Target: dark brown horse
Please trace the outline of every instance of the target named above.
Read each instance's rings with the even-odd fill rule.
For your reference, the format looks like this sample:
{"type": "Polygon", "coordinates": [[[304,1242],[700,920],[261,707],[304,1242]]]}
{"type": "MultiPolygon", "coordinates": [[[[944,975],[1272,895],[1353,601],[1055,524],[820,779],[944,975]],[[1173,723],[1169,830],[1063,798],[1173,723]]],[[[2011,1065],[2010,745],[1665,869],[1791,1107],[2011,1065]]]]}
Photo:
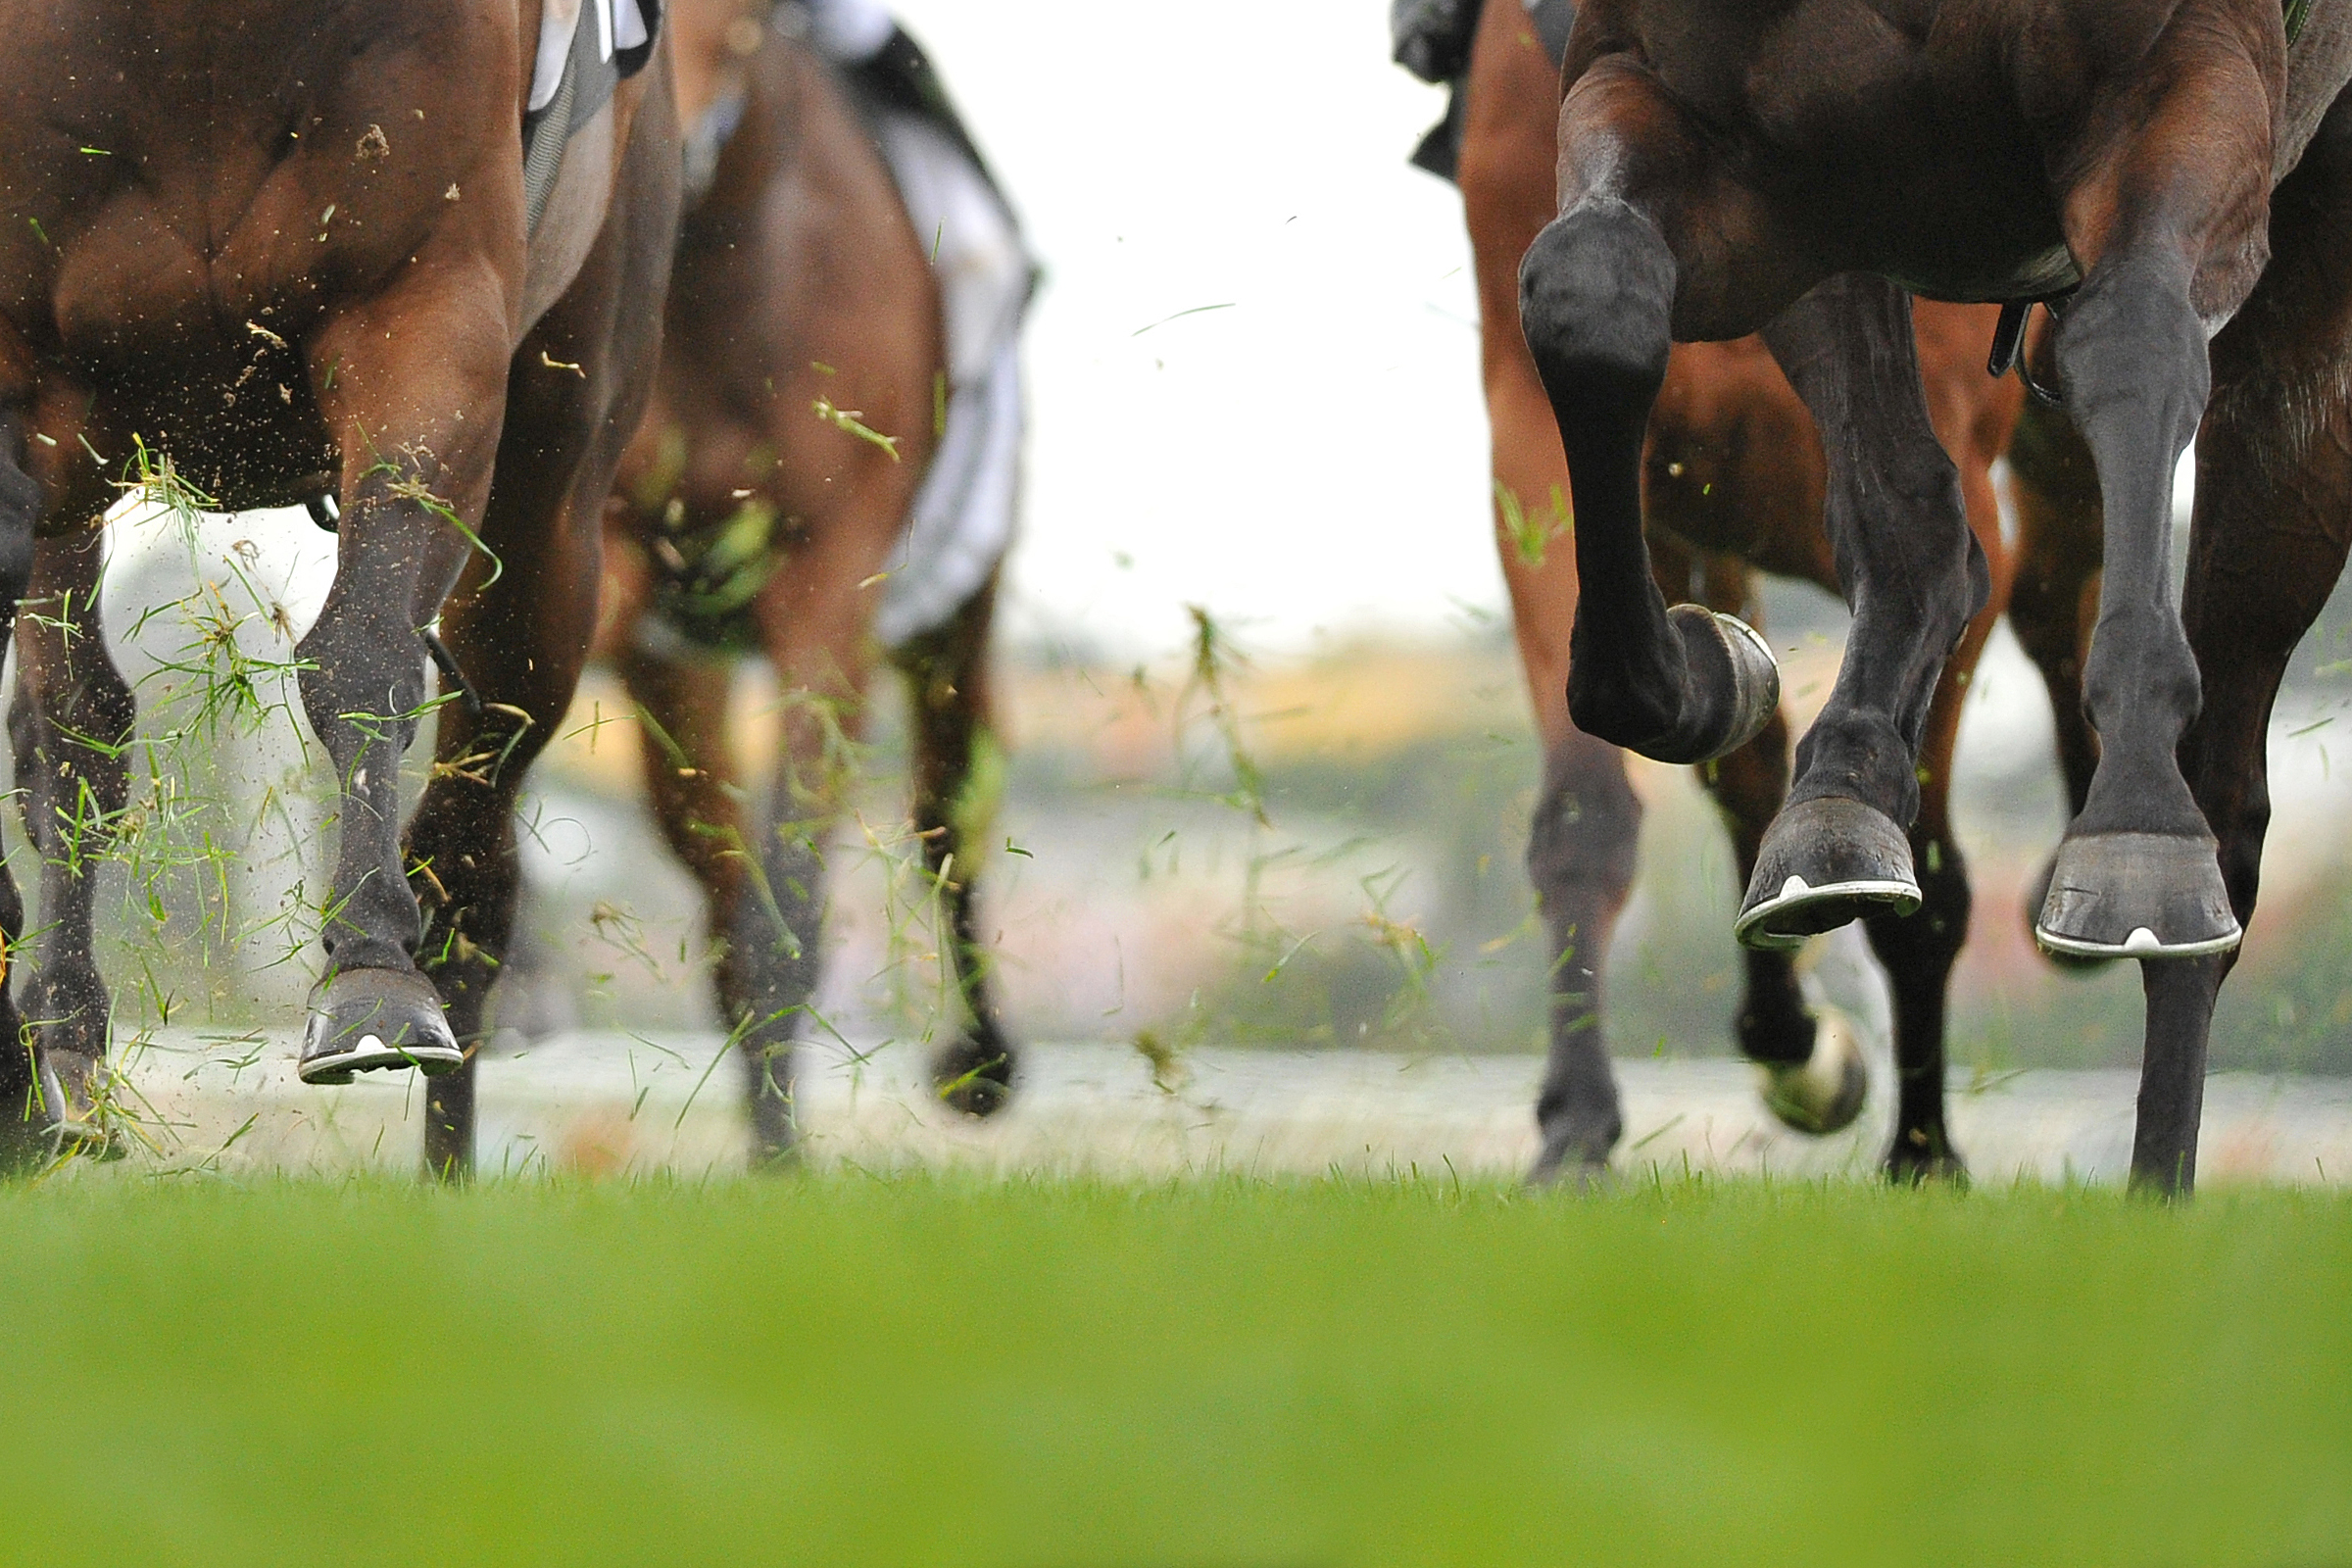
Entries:
{"type": "MultiPolygon", "coordinates": [[[[602,501],[649,387],[675,220],[678,144],[651,0],[541,5],[185,4],[177,0],[0,0],[0,599],[26,602],[12,729],[28,832],[42,859],[41,934],[15,1004],[0,1000],[2,1138],[21,1160],[59,1137],[96,1136],[89,1105],[108,1047],[109,995],[90,956],[94,858],[124,806],[132,699],[97,635],[98,525],[136,453],[155,453],[222,510],[309,501],[339,527],[337,582],[300,652],[304,706],[338,773],[340,841],[325,917],[326,974],[314,993],[301,1072],[317,1083],[382,1066],[455,1070],[470,1045],[511,919],[516,869],[511,810],[525,767],[564,712],[593,631],[602,501]],[[399,760],[426,707],[424,664],[439,624],[469,700],[442,706],[437,764],[402,849],[399,760]],[[553,101],[532,115],[535,66],[547,54],[553,101]]],[[[0,938],[18,940],[23,906],[0,878],[0,938]]]]}
{"type": "Polygon", "coordinates": [[[1700,760],[1738,747],[1773,678],[1762,649],[1696,609],[1667,610],[1642,541],[1642,432],[1675,343],[1759,331],[1831,440],[1827,522],[1855,622],[1836,693],[1798,751],[1796,779],[1760,851],[1740,923],[1750,942],[1827,928],[1917,897],[1907,827],[1919,812],[1918,761],[1939,673],[1993,586],[1922,394],[1909,295],[2004,303],[2004,353],[2032,301],[2053,305],[2057,381],[2096,467],[2106,563],[2082,679],[2099,757],[2036,923],[2043,945],[2070,956],[2141,957],[2149,1019],[2132,1176],[2167,1193],[2191,1185],[2211,1005],[2252,906],[2265,821],[2264,734],[2280,670],[2340,571],[2352,527],[2343,499],[2352,425],[2342,369],[2352,339],[2352,274],[2336,259],[2352,203],[2352,121],[2338,102],[2352,71],[2352,12],[2277,0],[1863,0],[1763,8],[1707,0],[1591,0],[1568,41],[1558,126],[1559,211],[1524,263],[1521,318],[1577,483],[1581,580],[1568,707],[1581,727],[1661,759],[1700,760]],[[2166,575],[2174,464],[2202,423],[2185,615],[2170,603],[2166,575]]]}
{"type": "MultiPolygon", "coordinates": [[[[906,559],[909,514],[966,390],[953,375],[934,249],[956,239],[915,222],[843,76],[800,35],[798,9],[732,0],[679,0],[672,17],[681,111],[704,188],[683,220],[654,407],[625,459],[612,512],[603,649],[644,711],[643,756],[650,795],[669,845],[700,882],[717,950],[714,989],[744,1071],[756,1163],[788,1155],[797,1140],[793,1069],[795,1041],[819,1028],[806,1010],[818,976],[829,836],[846,803],[872,666],[883,654],[909,679],[915,826],[948,920],[949,1004],[969,1020],[934,1063],[943,1098],[972,1114],[995,1109],[1011,1082],[1015,1054],[1004,1035],[973,909],[993,789],[987,652],[996,582],[992,569],[915,633],[879,645],[876,619],[900,575],[930,564],[906,559]],[[764,654],[778,676],[783,725],[773,772],[746,806],[730,758],[729,673],[750,654],[764,654]]],[[[434,1124],[453,1153],[469,1138],[463,1125],[434,1124]]]]}
{"type": "MultiPolygon", "coordinates": [[[[1460,139],[1459,172],[1477,266],[1503,564],[1546,761],[1528,859],[1554,946],[1551,1056],[1537,1111],[1544,1139],[1538,1174],[1603,1164],[1622,1128],[1603,1042],[1599,968],[1629,890],[1640,811],[1617,749],[1573,725],[1566,701],[1580,576],[1567,541],[1547,550],[1526,519],[1532,514],[1565,532],[1549,499],[1570,494],[1555,426],[1518,322],[1518,268],[1529,245],[1556,211],[1553,148],[1559,74],[1544,35],[1566,23],[1567,7],[1489,0],[1471,43],[1453,122],[1460,139]]],[[[1971,892],[1946,810],[1961,703],[1985,637],[2021,569],[2026,587],[2012,612],[2029,647],[2053,650],[2043,668],[2061,713],[2080,706],[2072,660],[2078,607],[2064,584],[2096,565],[2096,513],[2063,483],[2074,440],[2063,420],[2036,410],[2032,441],[2012,445],[2025,396],[2019,380],[1986,375],[1986,349],[1997,313],[1987,306],[1925,305],[1917,315],[1918,352],[1934,432],[1959,472],[1969,525],[1988,560],[1990,592],[1946,662],[1920,740],[1920,808],[1908,835],[1920,876],[1917,915],[1875,914],[1867,933],[1887,973],[1894,1006],[1898,1105],[1886,1167],[1901,1178],[1959,1169],[1944,1123],[1945,988],[1970,923],[1971,892]],[[2003,542],[1989,466],[2009,452],[2023,527],[2015,555],[2003,542]]],[[[1665,592],[1693,594],[1714,610],[1753,616],[1756,569],[1839,588],[1822,518],[1827,475],[1818,429],[1762,342],[1749,339],[1675,346],[1650,416],[1642,477],[1652,570],[1665,592]]],[[[1849,1026],[1804,1005],[1786,946],[1750,948],[1737,1029],[1741,1052],[1768,1069],[1767,1103],[1800,1131],[1835,1131],[1859,1111],[1865,1077],[1849,1026]]],[[[1788,788],[1789,733],[1776,710],[1757,735],[1700,770],[1725,815],[1744,880],[1788,788]]]]}

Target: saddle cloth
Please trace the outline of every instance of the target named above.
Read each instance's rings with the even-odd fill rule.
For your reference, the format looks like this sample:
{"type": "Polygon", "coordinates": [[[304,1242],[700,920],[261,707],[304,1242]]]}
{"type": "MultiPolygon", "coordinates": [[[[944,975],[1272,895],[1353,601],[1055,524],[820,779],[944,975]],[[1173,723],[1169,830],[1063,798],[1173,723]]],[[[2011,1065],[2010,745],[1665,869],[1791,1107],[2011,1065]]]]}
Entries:
{"type": "Polygon", "coordinates": [[[527,230],[535,231],[560,172],[564,144],[610,103],[616,82],[640,71],[650,58],[659,27],[661,0],[545,0],[523,127],[527,230]]]}

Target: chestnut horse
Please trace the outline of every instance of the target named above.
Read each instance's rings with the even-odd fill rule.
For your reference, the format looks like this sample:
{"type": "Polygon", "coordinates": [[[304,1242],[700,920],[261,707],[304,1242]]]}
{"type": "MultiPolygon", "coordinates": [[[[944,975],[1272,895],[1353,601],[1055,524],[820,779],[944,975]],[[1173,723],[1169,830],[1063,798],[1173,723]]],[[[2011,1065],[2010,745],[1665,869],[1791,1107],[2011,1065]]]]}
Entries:
{"type": "Polygon", "coordinates": [[[1735,749],[1773,674],[1761,644],[1661,597],[1642,539],[1642,434],[1677,343],[1759,332],[1832,442],[1826,520],[1855,620],[1836,692],[1798,751],[1794,786],[1760,847],[1740,924],[1750,942],[1898,908],[1918,894],[1907,827],[1921,810],[1918,769],[1938,677],[1994,586],[1922,391],[1910,295],[2003,303],[2002,355],[2035,302],[2054,312],[2057,382],[2096,468],[2104,567],[2082,682],[2099,752],[2086,796],[2060,848],[2035,933],[2053,952],[2141,959],[2148,1022],[2132,1177],[2161,1194],[2191,1187],[2211,1007],[2252,909],[2268,806],[2263,777],[2267,720],[2285,661],[2330,591],[2351,541],[2352,406],[2342,370],[2352,344],[2352,274],[2336,258],[2352,208],[2352,11],[2304,0],[1884,0],[1764,9],[1707,0],[1587,0],[1569,39],[1557,123],[1558,213],[1526,255],[1520,316],[1577,485],[1579,602],[1567,704],[1579,726],[1660,759],[1699,760],[1735,749]],[[2194,434],[2199,462],[2188,584],[2177,613],[2167,576],[2175,463],[2194,434]]]}
{"type": "MultiPolygon", "coordinates": [[[[1543,539],[1569,526],[1554,499],[1571,495],[1555,428],[1518,321],[1518,267],[1529,245],[1555,212],[1553,136],[1559,75],[1544,33],[1564,30],[1568,8],[1548,0],[1533,15],[1516,0],[1487,0],[1471,41],[1450,125],[1460,138],[1458,172],[1475,257],[1503,565],[1545,760],[1528,859],[1552,944],[1550,1055],[1537,1109],[1543,1143],[1536,1175],[1603,1167],[1622,1126],[1603,1038],[1600,969],[1630,888],[1641,809],[1616,748],[1575,726],[1566,700],[1580,583],[1575,555],[1543,539]]],[[[2031,440],[2013,441],[2025,396],[2020,381],[1986,374],[1986,352],[1997,313],[1985,306],[1925,305],[1916,318],[1919,357],[1934,432],[1959,470],[1968,522],[1987,560],[1989,592],[1945,664],[1920,738],[1920,809],[1908,832],[1919,880],[1916,916],[1885,911],[1866,925],[1893,998],[1898,1102],[1885,1168],[1903,1180],[1962,1170],[1944,1121],[1946,986],[1971,919],[1971,889],[1947,815],[1952,755],[1967,686],[1995,615],[2008,607],[2063,715],[2080,707],[2074,658],[2081,579],[2097,566],[2095,514],[2070,479],[2076,441],[2064,419],[2038,408],[2029,416],[2031,440]],[[2007,452],[2022,524],[2016,552],[2003,543],[1989,466],[2007,452]]],[[[1753,619],[1755,570],[1802,578],[1838,593],[1837,564],[1823,518],[1826,473],[1818,429],[1763,344],[1754,338],[1675,347],[1650,417],[1641,478],[1652,569],[1661,588],[1753,619]]],[[[1817,1134],[1845,1126],[1860,1110],[1866,1079],[1850,1024],[1805,1005],[1791,964],[1794,942],[1748,949],[1737,1043],[1767,1071],[1766,1102],[1788,1125],[1817,1134]]],[[[1788,730],[1775,707],[1756,735],[1701,768],[1700,778],[1725,815],[1744,881],[1788,787],[1788,730]]]]}
{"type": "MultiPolygon", "coordinates": [[[[916,228],[875,139],[832,66],[804,38],[800,9],[727,0],[679,0],[672,17],[680,110],[703,189],[682,222],[653,410],[625,456],[612,513],[605,618],[598,644],[643,711],[642,754],[651,801],[669,846],[700,883],[718,954],[713,987],[743,1071],[756,1165],[788,1157],[796,1143],[793,1054],[818,975],[829,835],[843,808],[876,646],[877,612],[906,562],[907,519],[955,408],[935,247],[956,237],[916,228]],[[730,758],[729,674],[751,653],[765,655],[781,688],[781,742],[772,776],[747,811],[730,758]]],[[[951,1002],[970,1022],[934,1062],[943,1099],[976,1115],[1001,1104],[1014,1069],[975,925],[975,887],[993,786],[987,661],[995,585],[993,571],[943,620],[888,650],[909,682],[916,829],[947,918],[951,1002]]],[[[452,1157],[470,1145],[469,1118],[435,1116],[428,1135],[452,1157]]]]}
{"type": "MultiPolygon", "coordinates": [[[[124,807],[132,700],[96,626],[101,521],[134,455],[152,454],[223,511],[307,501],[339,530],[336,583],[300,652],[302,701],[338,773],[340,837],[325,918],[326,973],[313,993],[301,1073],[313,1083],[412,1064],[439,1074],[465,1059],[511,920],[516,870],[512,811],[524,770],[565,710],[593,631],[602,502],[649,387],[675,222],[678,147],[654,0],[533,0],[504,11],[433,0],[399,7],[169,0],[0,0],[0,181],[11,210],[0,246],[0,599],[24,602],[12,730],[28,833],[41,858],[41,929],[20,996],[0,1002],[5,1146],[20,1163],[68,1139],[103,1137],[91,1107],[108,1045],[110,998],[91,956],[92,856],[124,807]],[[426,708],[424,664],[441,626],[467,698],[441,706],[437,764],[402,847],[400,759],[426,708]],[[542,56],[554,101],[532,112],[542,56]]],[[[23,906],[0,877],[0,940],[18,940],[23,906]]]]}

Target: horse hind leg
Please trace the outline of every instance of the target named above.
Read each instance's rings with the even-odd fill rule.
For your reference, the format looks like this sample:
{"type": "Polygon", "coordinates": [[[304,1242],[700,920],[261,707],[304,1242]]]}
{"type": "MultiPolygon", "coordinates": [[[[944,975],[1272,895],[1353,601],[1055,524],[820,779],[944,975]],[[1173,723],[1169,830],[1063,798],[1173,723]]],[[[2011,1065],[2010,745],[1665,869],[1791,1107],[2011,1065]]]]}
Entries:
{"type": "Polygon", "coordinates": [[[998,580],[993,576],[946,626],[914,640],[894,657],[909,681],[915,749],[913,813],[927,867],[941,889],[950,926],[948,950],[966,1025],[934,1056],[932,1078],[944,1102],[971,1116],[987,1116],[1004,1107],[1014,1080],[1018,1052],[1004,1032],[994,975],[994,956],[978,935],[978,883],[1002,792],[1002,760],[993,720],[987,658],[998,580]]]}
{"type": "Polygon", "coordinates": [[[9,716],[26,832],[40,864],[42,924],[20,1007],[36,1043],[43,1091],[65,1144],[96,1149],[108,1144],[102,1106],[113,1000],[94,959],[94,909],[100,867],[128,800],[127,745],[136,714],[132,695],[106,651],[97,609],[102,538],[94,527],[42,539],[34,548],[21,641],[19,686],[9,716]]]}
{"type": "MultiPolygon", "coordinates": [[[[1799,1132],[1820,1137],[1842,1129],[1858,1117],[1867,1097],[1868,1075],[1857,1027],[1838,1009],[1806,1004],[1793,966],[1794,950],[1748,948],[1743,953],[1745,986],[1735,1027],[1740,1053],[1762,1069],[1764,1103],[1781,1122],[1799,1132]]],[[[1742,885],[1751,875],[1763,837],[1786,797],[1790,742],[1786,717],[1777,709],[1763,731],[1746,745],[1698,770],[1700,782],[1714,801],[1730,833],[1742,885]]],[[[1751,575],[1743,564],[1718,556],[1705,562],[1706,601],[1711,607],[1747,612],[1751,575]]],[[[1669,569],[1671,545],[1652,539],[1663,569],[1669,569]]]]}
{"type": "MultiPolygon", "coordinates": [[[[8,992],[6,963],[24,925],[21,895],[4,862],[0,862],[0,1176],[39,1164],[52,1151],[53,1103],[38,1083],[36,1053],[8,992]]],[[[0,651],[5,648],[31,574],[41,489],[24,467],[24,425],[15,411],[0,410],[0,651]]]]}
{"type": "Polygon", "coordinates": [[[1624,760],[1614,747],[1572,729],[1553,746],[1547,758],[1527,850],[1527,865],[1549,940],[1547,1060],[1536,1110],[1541,1146],[1531,1179],[1540,1183],[1565,1178],[1585,1179],[1604,1171],[1623,1127],[1620,1098],[1603,1037],[1602,972],[1610,940],[1631,889],[1642,808],[1626,778],[1624,760]]]}

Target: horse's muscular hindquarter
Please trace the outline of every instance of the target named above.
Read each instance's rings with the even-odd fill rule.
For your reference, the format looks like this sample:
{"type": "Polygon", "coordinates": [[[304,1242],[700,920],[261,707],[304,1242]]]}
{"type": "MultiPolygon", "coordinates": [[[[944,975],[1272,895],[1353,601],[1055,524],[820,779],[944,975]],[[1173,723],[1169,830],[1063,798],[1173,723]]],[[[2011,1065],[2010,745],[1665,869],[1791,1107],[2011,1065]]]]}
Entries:
{"type": "MultiPolygon", "coordinates": [[[[593,519],[615,455],[602,433],[642,405],[675,203],[675,129],[661,70],[625,80],[572,140],[534,245],[525,228],[521,128],[540,8],[498,14],[449,1],[337,10],[271,0],[223,5],[0,2],[0,181],[23,219],[0,235],[0,273],[17,281],[0,314],[0,594],[31,596],[13,728],[29,833],[42,852],[44,928],[26,987],[45,1093],[11,1103],[9,1143],[37,1155],[45,1136],[103,1137],[89,1115],[106,1041],[107,995],[90,960],[90,832],[122,808],[129,697],[97,636],[95,528],[136,452],[153,453],[228,509],[334,493],[341,514],[336,585],[300,652],[304,705],[338,772],[340,828],[324,931],[329,972],[315,995],[303,1073],[318,1082],[382,1065],[457,1069],[471,1042],[453,1035],[443,1001],[477,1005],[454,969],[417,970],[419,910],[399,835],[398,766],[424,696],[420,636],[471,561],[474,584],[453,612],[452,641],[481,693],[508,701],[511,661],[539,665],[512,705],[542,732],[559,717],[585,646],[590,571],[542,575],[543,558],[580,531],[569,515],[580,485],[593,519]],[[468,621],[505,617],[499,638],[469,636],[468,621]]],[[[466,886],[466,870],[496,861],[525,745],[440,859],[415,869],[427,887],[466,886]]],[[[487,964],[506,920],[496,880],[456,896],[487,964]]],[[[453,784],[438,778],[424,816],[447,814],[453,784]]],[[[463,719],[443,729],[461,750],[482,738],[463,719]]]]}

